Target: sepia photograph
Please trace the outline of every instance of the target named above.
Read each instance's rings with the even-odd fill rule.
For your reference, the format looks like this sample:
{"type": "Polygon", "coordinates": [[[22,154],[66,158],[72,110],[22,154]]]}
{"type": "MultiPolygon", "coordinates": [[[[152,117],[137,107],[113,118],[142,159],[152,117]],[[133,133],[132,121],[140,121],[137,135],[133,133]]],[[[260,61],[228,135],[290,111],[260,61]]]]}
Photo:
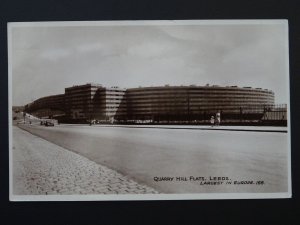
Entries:
{"type": "Polygon", "coordinates": [[[9,117],[9,157],[10,201],[83,201],[216,199],[291,198],[290,96],[289,89],[289,59],[288,20],[154,20],[148,21],[8,22],[9,117]]]}

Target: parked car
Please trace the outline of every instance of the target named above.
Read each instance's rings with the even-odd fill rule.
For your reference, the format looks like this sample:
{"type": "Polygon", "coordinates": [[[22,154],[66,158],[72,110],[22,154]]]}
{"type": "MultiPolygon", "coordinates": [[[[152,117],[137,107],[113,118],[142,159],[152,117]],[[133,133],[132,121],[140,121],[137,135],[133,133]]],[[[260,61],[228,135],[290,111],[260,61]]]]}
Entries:
{"type": "Polygon", "coordinates": [[[45,126],[54,126],[54,123],[50,122],[51,121],[46,121],[45,124],[45,126]]]}
{"type": "Polygon", "coordinates": [[[40,125],[50,126],[54,126],[54,123],[53,123],[49,121],[42,121],[41,120],[40,125]]]}

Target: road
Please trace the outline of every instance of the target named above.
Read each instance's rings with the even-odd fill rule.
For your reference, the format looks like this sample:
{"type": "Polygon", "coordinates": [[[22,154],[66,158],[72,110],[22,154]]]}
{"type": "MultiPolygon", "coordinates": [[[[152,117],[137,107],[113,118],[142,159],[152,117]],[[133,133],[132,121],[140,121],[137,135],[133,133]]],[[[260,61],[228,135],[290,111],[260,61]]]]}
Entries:
{"type": "Polygon", "coordinates": [[[93,161],[117,171],[122,174],[139,182],[147,185],[163,193],[206,193],[219,192],[223,193],[244,192],[258,193],[263,192],[287,192],[287,164],[288,158],[287,133],[252,132],[238,131],[204,130],[144,128],[116,127],[90,126],[75,126],[61,125],[53,127],[45,127],[37,125],[18,125],[23,129],[65,148],[84,156],[93,161]],[[210,178],[208,177],[227,177],[232,181],[264,181],[264,185],[199,185],[199,181],[180,181],[175,179],[167,181],[154,181],[155,177],[191,177],[189,176],[210,178]]]}

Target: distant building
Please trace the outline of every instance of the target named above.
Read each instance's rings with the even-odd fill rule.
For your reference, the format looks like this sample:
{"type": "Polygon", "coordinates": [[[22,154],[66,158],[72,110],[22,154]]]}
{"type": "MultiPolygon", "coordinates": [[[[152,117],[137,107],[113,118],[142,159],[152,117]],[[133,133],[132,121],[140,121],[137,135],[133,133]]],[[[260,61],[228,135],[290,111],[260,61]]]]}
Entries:
{"type": "Polygon", "coordinates": [[[12,111],[16,113],[18,113],[24,111],[24,106],[12,106],[12,111]]]}
{"type": "Polygon", "coordinates": [[[51,117],[65,114],[65,95],[63,94],[59,94],[57,95],[53,95],[40,98],[29,104],[25,105],[24,110],[29,113],[31,113],[41,118],[46,117],[48,118],[51,117]]]}

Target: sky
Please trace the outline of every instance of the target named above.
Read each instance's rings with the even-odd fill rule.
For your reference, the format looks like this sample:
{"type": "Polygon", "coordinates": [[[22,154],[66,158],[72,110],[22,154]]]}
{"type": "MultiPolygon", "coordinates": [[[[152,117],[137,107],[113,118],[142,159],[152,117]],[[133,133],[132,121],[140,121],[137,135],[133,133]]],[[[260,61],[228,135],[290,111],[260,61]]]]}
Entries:
{"type": "Polygon", "coordinates": [[[287,71],[288,65],[286,55],[287,48],[286,41],[287,36],[285,24],[238,24],[160,25],[140,25],[130,26],[126,25],[102,26],[45,26],[47,25],[14,27],[11,31],[11,43],[12,105],[23,105],[44,96],[64,93],[64,88],[76,85],[90,83],[97,83],[107,87],[118,86],[123,88],[171,85],[214,85],[229,86],[236,85],[242,87],[247,86],[272,90],[275,94],[275,103],[288,103],[288,76],[287,71]]]}

